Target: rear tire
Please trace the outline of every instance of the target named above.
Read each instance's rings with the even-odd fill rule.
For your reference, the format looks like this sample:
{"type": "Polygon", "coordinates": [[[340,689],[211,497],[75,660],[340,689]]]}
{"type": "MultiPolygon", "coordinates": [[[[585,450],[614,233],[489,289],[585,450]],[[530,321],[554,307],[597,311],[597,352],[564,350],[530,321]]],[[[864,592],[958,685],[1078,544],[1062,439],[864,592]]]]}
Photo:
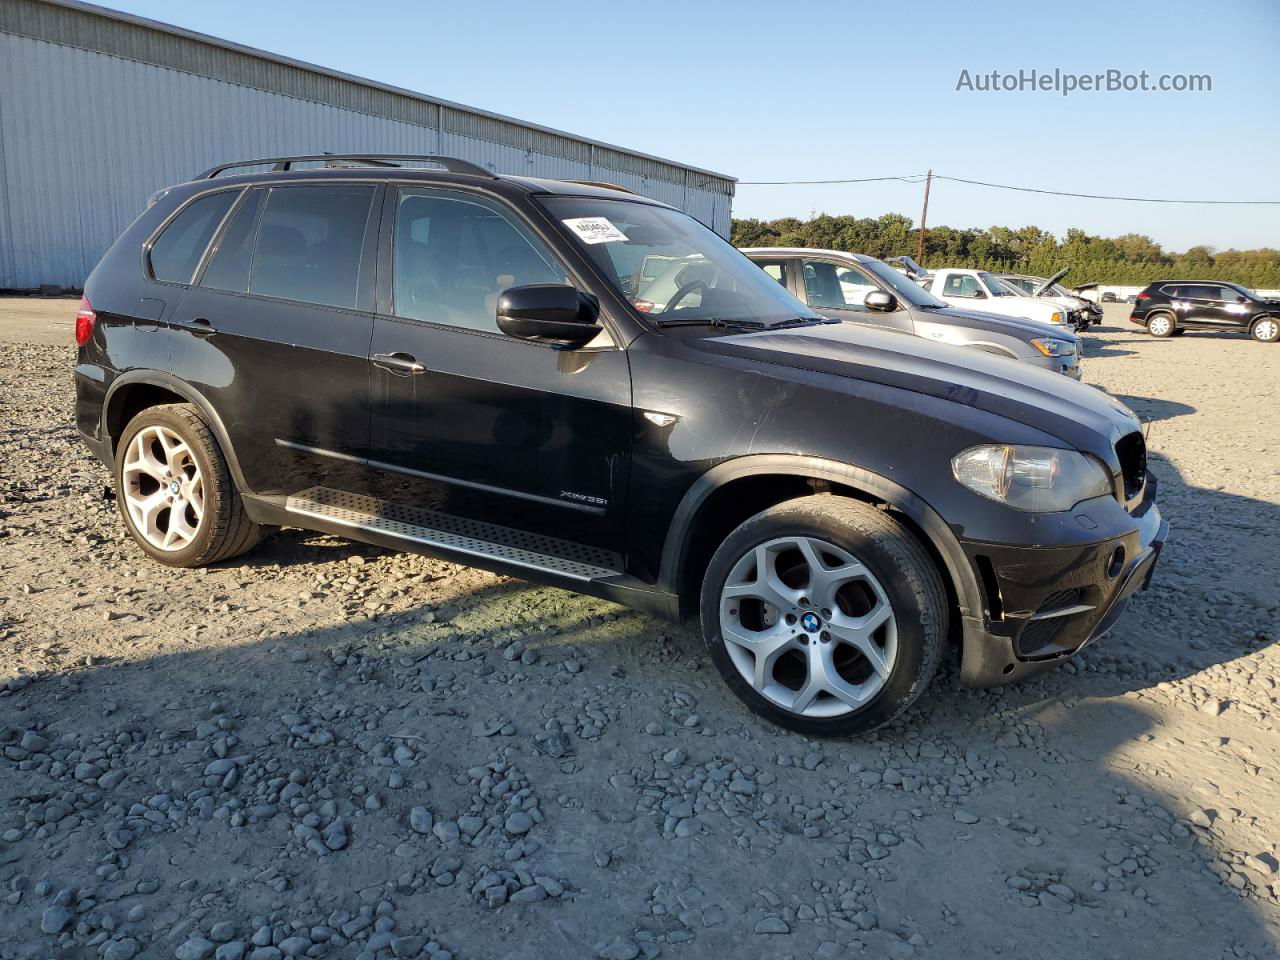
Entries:
{"type": "Polygon", "coordinates": [[[883,511],[861,502],[831,494],[795,499],[760,512],[735,529],[716,550],[705,575],[701,595],[701,624],[709,655],[728,686],[752,711],[788,729],[813,736],[846,736],[867,732],[893,721],[922,694],[936,670],[947,632],[948,614],[944,584],[932,559],[912,534],[883,511]]]}
{"type": "Polygon", "coordinates": [[[1150,335],[1157,338],[1166,338],[1174,335],[1177,328],[1173,317],[1166,313],[1158,313],[1149,317],[1147,321],[1147,330],[1150,335]]]}
{"type": "Polygon", "coordinates": [[[1252,326],[1250,332],[1253,339],[1263,343],[1273,343],[1280,339],[1280,319],[1269,316],[1258,318],[1252,326]]]}
{"type": "Polygon", "coordinates": [[[118,505],[128,531],[148,557],[173,567],[199,567],[240,555],[256,545],[264,530],[248,517],[215,436],[194,407],[188,404],[167,404],[144,409],[129,422],[117,445],[114,473],[118,505]]]}

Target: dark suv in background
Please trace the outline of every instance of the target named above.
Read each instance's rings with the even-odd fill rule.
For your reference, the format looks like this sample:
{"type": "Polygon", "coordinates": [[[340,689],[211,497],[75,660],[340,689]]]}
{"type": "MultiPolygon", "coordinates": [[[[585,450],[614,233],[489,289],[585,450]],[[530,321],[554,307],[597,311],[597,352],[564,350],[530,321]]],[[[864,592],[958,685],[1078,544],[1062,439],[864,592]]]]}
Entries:
{"type": "Polygon", "coordinates": [[[607,185],[505,177],[448,157],[290,157],[226,165],[159,194],[92,271],[77,320],[77,427],[112,472],[122,520],[145,554],[174,567],[209,564],[244,553],[273,525],[291,525],[446,558],[699,623],[712,662],[750,709],[800,732],[831,735],[870,729],[896,717],[925,690],[948,640],[959,644],[963,680],[989,686],[1029,675],[1105,633],[1151,575],[1165,533],[1136,417],[1097,389],[1007,360],[819,317],[713,232],[678,210],[607,185]],[[708,267],[658,298],[652,279],[691,259],[708,267]]]}
{"type": "Polygon", "coordinates": [[[1280,340],[1280,301],[1261,298],[1248,289],[1236,284],[1218,281],[1158,281],[1149,285],[1137,295],[1130,321],[1145,326],[1148,333],[1156,337],[1180,336],[1189,330],[1204,329],[1235,331],[1250,334],[1256,341],[1270,343],[1280,340]]]}

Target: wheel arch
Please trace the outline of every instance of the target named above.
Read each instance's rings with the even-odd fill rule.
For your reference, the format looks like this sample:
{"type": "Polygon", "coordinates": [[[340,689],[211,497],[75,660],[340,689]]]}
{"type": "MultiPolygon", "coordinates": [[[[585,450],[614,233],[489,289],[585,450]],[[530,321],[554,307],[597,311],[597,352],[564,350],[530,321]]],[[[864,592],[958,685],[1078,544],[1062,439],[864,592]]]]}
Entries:
{"type": "Polygon", "coordinates": [[[857,466],[829,459],[794,455],[749,455],[723,462],[704,473],[692,484],[675,511],[663,549],[659,579],[660,586],[678,596],[681,616],[688,617],[696,607],[700,586],[693,578],[701,579],[701,572],[723,533],[770,505],[815,492],[831,492],[886,506],[914,533],[936,562],[962,620],[981,614],[982,596],[975,575],[950,527],[927,502],[891,479],[857,466]]]}
{"type": "Polygon", "coordinates": [[[107,392],[102,409],[102,434],[110,444],[110,451],[114,457],[118,439],[129,421],[140,412],[150,407],[170,403],[189,403],[197,409],[214,434],[226,460],[234,483],[239,490],[246,491],[244,478],[224,424],[207,398],[190,385],[171,374],[156,370],[135,370],[118,377],[107,392]]]}

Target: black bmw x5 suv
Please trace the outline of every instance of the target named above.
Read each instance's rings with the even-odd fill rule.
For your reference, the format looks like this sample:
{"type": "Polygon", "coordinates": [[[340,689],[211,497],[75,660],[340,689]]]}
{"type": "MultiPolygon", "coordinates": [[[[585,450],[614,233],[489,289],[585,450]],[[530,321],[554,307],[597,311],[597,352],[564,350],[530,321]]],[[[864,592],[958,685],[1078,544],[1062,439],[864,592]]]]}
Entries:
{"type": "Polygon", "coordinates": [[[1064,658],[1111,628],[1132,594],[1148,582],[1165,533],[1136,418],[1100,391],[1011,361],[818,317],[697,219],[614,186],[501,176],[447,157],[287,158],[228,165],[160,193],[91,273],[77,322],[77,420],[86,442],[111,469],[122,519],[144,553],[165,564],[197,567],[249,551],[266,528],[283,524],[434,555],[616,601],[666,617],[699,622],[711,658],[732,690],[753,710],[789,728],[820,735],[856,733],[891,721],[923,692],[948,644],[958,646],[962,680],[978,686],[1008,683],[1064,658]],[[695,280],[657,297],[652,284],[675,261],[703,262],[695,280]]]}

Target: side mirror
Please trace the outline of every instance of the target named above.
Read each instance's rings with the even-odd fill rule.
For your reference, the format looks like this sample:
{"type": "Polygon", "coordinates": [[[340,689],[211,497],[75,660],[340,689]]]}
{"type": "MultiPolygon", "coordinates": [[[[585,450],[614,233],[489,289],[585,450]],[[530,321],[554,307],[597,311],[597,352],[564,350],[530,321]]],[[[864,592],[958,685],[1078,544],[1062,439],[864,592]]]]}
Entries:
{"type": "Polygon", "coordinates": [[[509,288],[499,296],[496,311],[498,328],[510,337],[574,348],[580,347],[596,337],[603,328],[597,323],[599,308],[595,298],[582,293],[572,286],[557,284],[532,284],[509,288]]]}
{"type": "Polygon", "coordinates": [[[983,299],[987,298],[986,292],[980,289],[974,291],[972,295],[973,299],[983,299]]]}
{"type": "Polygon", "coordinates": [[[865,296],[863,303],[867,309],[880,312],[891,312],[897,309],[898,305],[896,298],[887,292],[879,290],[873,290],[865,296]]]}

